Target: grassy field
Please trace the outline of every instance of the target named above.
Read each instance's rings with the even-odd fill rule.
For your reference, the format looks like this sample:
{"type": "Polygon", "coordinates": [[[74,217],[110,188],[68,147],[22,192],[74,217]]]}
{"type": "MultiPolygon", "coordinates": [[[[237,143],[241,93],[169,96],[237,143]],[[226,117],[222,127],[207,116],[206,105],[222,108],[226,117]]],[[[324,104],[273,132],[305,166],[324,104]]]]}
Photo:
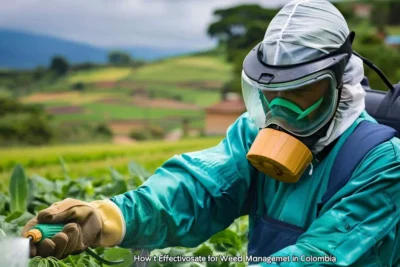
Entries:
{"type": "Polygon", "coordinates": [[[122,171],[126,171],[126,167],[129,161],[133,160],[139,163],[151,172],[153,172],[166,160],[176,154],[204,149],[218,144],[222,138],[217,138],[202,138],[182,140],[178,142],[169,142],[161,141],[143,142],[130,145],[100,144],[75,145],[52,146],[33,148],[14,148],[0,149],[0,183],[5,186],[4,182],[10,177],[12,169],[17,163],[21,163],[26,169],[30,175],[37,174],[52,179],[58,179],[63,177],[62,168],[60,164],[60,156],[67,164],[70,171],[70,175],[74,177],[95,176],[100,176],[108,173],[107,169],[111,166],[122,171]]]}
{"type": "Polygon", "coordinates": [[[124,99],[123,95],[116,94],[112,92],[94,92],[90,91],[88,92],[71,92],[49,93],[39,93],[23,97],[21,99],[23,103],[41,103],[46,106],[50,104],[50,105],[54,106],[55,102],[60,104],[75,105],[91,103],[96,102],[100,100],[112,97],[115,98],[124,99]]]}
{"type": "Polygon", "coordinates": [[[143,67],[126,78],[129,80],[142,81],[148,81],[181,82],[210,81],[220,81],[225,82],[230,79],[231,73],[231,66],[226,63],[223,57],[191,56],[193,57],[180,57],[163,61],[156,64],[151,64],[143,67]]]}
{"type": "Polygon", "coordinates": [[[221,96],[220,92],[216,91],[196,89],[195,91],[193,88],[179,86],[169,85],[149,85],[148,88],[149,91],[154,91],[156,95],[160,95],[167,94],[174,96],[178,96],[182,98],[182,101],[188,103],[192,103],[202,107],[207,107],[220,101],[221,96]]]}
{"type": "Polygon", "coordinates": [[[81,123],[92,122],[109,124],[116,120],[167,120],[171,118],[197,118],[189,124],[202,127],[204,123],[198,121],[198,118],[204,118],[205,108],[221,101],[221,86],[231,78],[231,66],[226,63],[222,54],[211,55],[207,54],[181,56],[147,64],[140,67],[100,67],[88,70],[71,71],[64,77],[54,80],[46,80],[39,82],[33,92],[20,98],[23,103],[41,104],[53,115],[55,123],[81,123]],[[85,87],[81,90],[74,90],[74,84],[83,83],[85,87]],[[147,94],[147,101],[135,100],[142,97],[143,93],[147,94]],[[136,95],[139,89],[141,96],[136,95]]]}
{"type": "Polygon", "coordinates": [[[82,115],[82,113],[72,114],[59,114],[55,116],[55,120],[59,122],[72,121],[78,121],[85,122],[83,121],[99,122],[113,120],[144,119],[160,119],[172,116],[191,117],[198,117],[203,115],[203,111],[197,111],[187,110],[183,112],[180,110],[156,108],[143,108],[134,106],[126,105],[107,104],[95,103],[84,105],[85,111],[82,115]]]}
{"type": "Polygon", "coordinates": [[[92,82],[115,81],[120,80],[128,76],[133,72],[132,68],[126,67],[119,68],[113,67],[108,67],[110,68],[81,71],[80,71],[76,73],[72,73],[66,80],[71,84],[72,83],[81,82],[88,83],[92,82]]]}

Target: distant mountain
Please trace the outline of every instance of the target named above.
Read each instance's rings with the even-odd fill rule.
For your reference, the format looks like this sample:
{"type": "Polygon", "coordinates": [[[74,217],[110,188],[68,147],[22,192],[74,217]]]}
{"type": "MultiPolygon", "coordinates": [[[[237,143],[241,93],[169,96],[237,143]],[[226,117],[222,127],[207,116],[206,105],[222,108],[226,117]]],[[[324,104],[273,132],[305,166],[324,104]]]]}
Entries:
{"type": "Polygon", "coordinates": [[[50,64],[51,57],[55,55],[63,55],[71,64],[89,61],[99,63],[107,62],[107,51],[103,49],[88,45],[46,36],[10,30],[0,29],[0,68],[11,68],[24,69],[33,68],[39,65],[46,66],[50,64]]]}
{"type": "Polygon", "coordinates": [[[178,55],[189,52],[189,50],[183,51],[175,49],[166,49],[142,47],[117,48],[103,48],[63,39],[8,29],[0,29],[0,69],[4,68],[17,69],[30,69],[40,65],[43,66],[48,66],[52,57],[56,55],[62,55],[72,64],[87,62],[100,63],[106,63],[109,50],[122,50],[131,54],[133,58],[145,60],[153,60],[178,55]]]}

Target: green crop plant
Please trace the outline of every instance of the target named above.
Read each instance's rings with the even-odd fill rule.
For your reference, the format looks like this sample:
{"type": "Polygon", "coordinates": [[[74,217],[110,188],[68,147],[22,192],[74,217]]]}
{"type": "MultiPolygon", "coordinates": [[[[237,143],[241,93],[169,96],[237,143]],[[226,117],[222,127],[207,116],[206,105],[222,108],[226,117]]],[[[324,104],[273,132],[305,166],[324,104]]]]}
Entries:
{"type": "MultiPolygon", "coordinates": [[[[64,160],[60,158],[62,173],[55,179],[50,180],[35,174],[28,176],[21,164],[16,164],[8,182],[8,190],[0,193],[0,236],[8,236],[15,237],[19,236],[24,225],[40,211],[55,202],[69,197],[87,201],[102,199],[133,190],[140,186],[151,174],[136,162],[130,161],[124,174],[109,166],[107,178],[83,177],[71,177],[69,170],[64,160]]],[[[242,256],[246,255],[248,226],[247,215],[238,219],[227,229],[218,233],[202,244],[194,248],[177,247],[153,250],[149,256],[157,258],[161,255],[194,257],[207,256],[217,257],[217,262],[174,262],[162,263],[155,261],[148,262],[148,267],[169,266],[182,266],[186,267],[195,266],[213,267],[218,266],[246,266],[248,262],[229,262],[221,260],[222,256],[242,256]]],[[[61,261],[51,257],[47,258],[34,257],[30,260],[29,267],[84,267],[107,267],[86,253],[67,257],[61,261]]],[[[140,251],[116,247],[105,249],[96,247],[95,252],[104,259],[112,261],[124,259],[124,263],[114,266],[121,267],[127,267],[134,266],[134,256],[139,255],[140,251]]]]}

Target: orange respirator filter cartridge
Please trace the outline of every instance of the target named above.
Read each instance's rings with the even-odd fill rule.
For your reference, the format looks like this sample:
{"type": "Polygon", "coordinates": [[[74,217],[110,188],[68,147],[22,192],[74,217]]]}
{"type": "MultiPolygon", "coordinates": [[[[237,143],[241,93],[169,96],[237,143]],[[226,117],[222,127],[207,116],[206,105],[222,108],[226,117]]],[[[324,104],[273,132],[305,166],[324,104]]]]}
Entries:
{"type": "Polygon", "coordinates": [[[254,167],[270,177],[286,183],[294,183],[298,181],[312,160],[312,152],[302,142],[290,135],[281,131],[268,128],[264,128],[259,132],[247,155],[247,158],[254,167]]]}

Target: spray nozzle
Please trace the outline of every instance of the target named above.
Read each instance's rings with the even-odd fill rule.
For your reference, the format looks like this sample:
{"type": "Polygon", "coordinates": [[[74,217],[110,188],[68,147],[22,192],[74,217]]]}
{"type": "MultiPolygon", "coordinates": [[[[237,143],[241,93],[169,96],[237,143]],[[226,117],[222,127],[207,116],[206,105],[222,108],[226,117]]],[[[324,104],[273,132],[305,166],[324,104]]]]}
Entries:
{"type": "MultiPolygon", "coordinates": [[[[31,243],[38,243],[47,238],[52,238],[54,235],[63,230],[64,226],[63,224],[38,224],[28,231],[27,236],[31,243]]],[[[88,248],[84,251],[86,252],[97,260],[101,262],[106,265],[115,265],[120,264],[124,262],[124,260],[114,261],[109,261],[102,258],[89,248],[88,248]]]]}

